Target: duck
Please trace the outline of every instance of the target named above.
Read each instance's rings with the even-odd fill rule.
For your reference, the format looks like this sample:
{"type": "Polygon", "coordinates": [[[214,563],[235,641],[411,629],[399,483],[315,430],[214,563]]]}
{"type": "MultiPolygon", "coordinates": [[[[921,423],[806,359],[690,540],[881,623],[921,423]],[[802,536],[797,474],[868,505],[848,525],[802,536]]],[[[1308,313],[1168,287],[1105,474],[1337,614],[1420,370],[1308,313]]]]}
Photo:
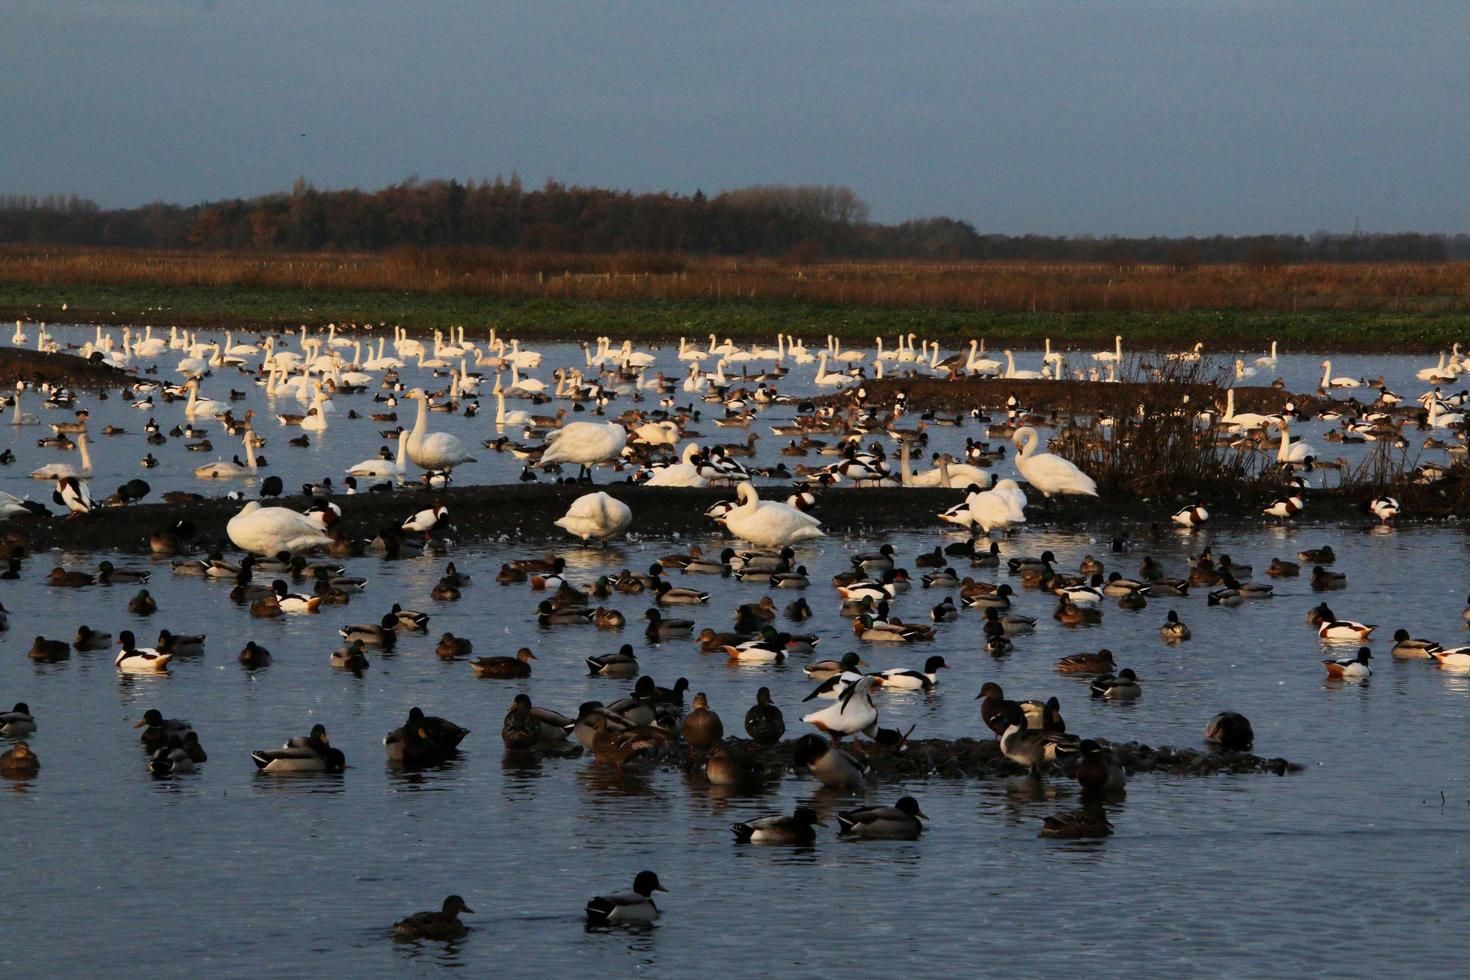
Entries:
{"type": "Polygon", "coordinates": [[[656,608],[650,608],[643,617],[649,622],[645,633],[650,642],[657,643],[665,639],[691,636],[695,625],[693,620],[677,619],[664,619],[660,611],[656,608]]]}
{"type": "Polygon", "coordinates": [[[457,754],[458,745],[469,734],[469,730],[436,716],[427,716],[417,705],[410,709],[407,719],[403,725],[389,732],[383,739],[389,761],[411,767],[438,765],[457,754]]]}
{"type": "Polygon", "coordinates": [[[1330,545],[1325,545],[1318,548],[1307,549],[1299,552],[1297,557],[1303,562],[1318,565],[1325,565],[1335,563],[1336,555],[1330,545]]]}
{"type": "Polygon", "coordinates": [[[606,895],[598,895],[589,900],[585,909],[588,923],[595,926],[653,922],[661,914],[651,897],[654,891],[667,892],[654,872],[645,870],[635,877],[631,891],[606,895]]]}
{"type": "Polygon", "coordinates": [[[892,668],[880,671],[877,674],[882,677],[884,690],[917,690],[930,691],[938,684],[937,673],[939,669],[947,669],[949,665],[945,661],[943,657],[935,655],[927,658],[922,671],[905,668],[892,668]]]}
{"type": "Polygon", "coordinates": [[[400,604],[394,603],[391,608],[390,612],[394,619],[398,630],[416,631],[422,633],[427,632],[430,619],[429,615],[420,611],[403,609],[400,604]]]}
{"type": "Polygon", "coordinates": [[[690,749],[691,753],[706,750],[723,738],[723,725],[719,715],[709,707],[707,696],[704,692],[697,692],[694,696],[692,708],[681,723],[680,734],[690,749]]]}
{"type": "Polygon", "coordinates": [[[37,725],[29,707],[25,702],[18,702],[8,711],[0,712],[0,736],[14,738],[34,733],[37,729],[37,725]]]}
{"type": "Polygon", "coordinates": [[[39,759],[30,748],[28,742],[22,740],[17,742],[12,748],[0,755],[0,776],[16,779],[33,777],[38,774],[40,767],[39,759]]]}
{"type": "Polygon", "coordinates": [[[195,766],[195,760],[186,749],[183,740],[176,735],[170,737],[166,745],[159,747],[149,759],[149,769],[156,776],[165,777],[177,775],[192,771],[195,766]]]}
{"type": "Polygon", "coordinates": [[[831,737],[835,741],[847,735],[867,734],[871,739],[877,731],[878,713],[871,696],[872,689],[884,685],[884,679],[875,675],[864,675],[846,688],[833,705],[804,716],[802,720],[814,726],[831,737]]]}
{"type": "Polygon", "coordinates": [[[1084,794],[1117,794],[1124,790],[1127,780],[1126,773],[1111,751],[1105,750],[1096,740],[1084,739],[1079,744],[1075,774],[1084,794]]]}
{"type": "Polygon", "coordinates": [[[1206,727],[1204,734],[1205,741],[1228,751],[1247,751],[1253,746],[1254,736],[1252,725],[1245,716],[1235,711],[1223,711],[1213,717],[1206,727]]]}
{"type": "Polygon", "coordinates": [[[106,649],[110,649],[112,645],[112,634],[94,630],[83,624],[78,629],[72,645],[77,652],[86,652],[106,649]]]}
{"type": "Polygon", "coordinates": [[[1040,779],[1040,765],[1057,755],[1074,751],[1078,740],[1061,732],[1050,732],[1030,729],[1022,706],[1013,702],[1005,705],[1002,716],[1006,726],[999,738],[1000,751],[1008,759],[1027,768],[1033,778],[1040,779]]]}
{"type": "Polygon", "coordinates": [[[575,721],[549,709],[534,706],[529,696],[523,693],[516,695],[503,723],[502,738],[508,749],[528,749],[543,745],[553,745],[564,742],[575,726],[575,721]]]}
{"type": "Polygon", "coordinates": [[[1133,700],[1141,696],[1142,690],[1135,672],[1130,668],[1125,668],[1116,675],[1105,675],[1094,680],[1090,686],[1092,697],[1112,700],[1133,700]]]}
{"type": "Polygon", "coordinates": [[[1372,499],[1367,506],[1370,513],[1379,520],[1380,525],[1387,525],[1397,518],[1401,512],[1401,505],[1396,498],[1386,495],[1382,495],[1372,499]]]}
{"type": "MultiPolygon", "coordinates": [[[[445,632],[436,646],[435,653],[441,660],[450,661],[470,656],[473,651],[473,643],[469,638],[455,636],[452,632],[445,632]]],[[[527,677],[529,674],[529,666],[527,665],[527,677]]]]}
{"type": "Polygon", "coordinates": [[[1104,837],[1112,834],[1112,827],[1102,806],[1086,806],[1079,809],[1059,812],[1055,814],[1043,817],[1043,825],[1038,833],[1039,837],[1061,839],[1086,839],[1104,837]]]}
{"type": "Polygon", "coordinates": [[[118,568],[109,561],[103,560],[99,565],[99,570],[96,578],[98,582],[102,584],[147,582],[151,576],[151,571],[129,568],[118,568]]]}
{"type": "Polygon", "coordinates": [[[775,814],[759,817],[732,825],[732,831],[738,843],[762,843],[786,845],[812,845],[816,839],[815,826],[824,824],[815,810],[803,806],[796,808],[791,815],[775,814]]]}
{"type": "Polygon", "coordinates": [[[1109,674],[1116,670],[1113,653],[1104,647],[1095,653],[1080,653],[1061,658],[1057,663],[1057,671],[1066,674],[1109,674]]]}
{"type": "Polygon", "coordinates": [[[92,574],[75,570],[67,570],[57,565],[47,577],[47,583],[55,587],[78,588],[89,586],[96,583],[96,578],[92,574]]]}
{"type": "Polygon", "coordinates": [[[187,733],[192,731],[192,725],[187,721],[180,719],[165,719],[160,710],[155,708],[147,710],[141,720],[133,725],[135,729],[143,729],[139,739],[148,751],[154,751],[167,744],[170,738],[181,738],[187,733]]]}
{"type": "Polygon", "coordinates": [[[1392,649],[1393,656],[1402,659],[1430,659],[1433,653],[1443,649],[1440,644],[1430,640],[1412,638],[1408,631],[1404,629],[1397,629],[1394,634],[1395,643],[1392,649]]]}
{"type": "Polygon", "coordinates": [[[1209,521],[1210,515],[1208,511],[1203,505],[1196,503],[1185,507],[1174,513],[1171,519],[1175,524],[1188,528],[1200,528],[1209,521]]]}
{"type": "Polygon", "coordinates": [[[278,749],[257,750],[250,754],[260,772],[272,774],[287,773],[342,773],[345,769],[345,757],[342,752],[329,744],[326,728],[320,724],[315,724],[307,737],[293,738],[278,749]]]}
{"type": "Polygon", "coordinates": [[[932,608],[930,612],[930,617],[933,622],[952,622],[958,619],[959,613],[952,597],[946,596],[943,600],[932,608]]]}
{"type": "Polygon", "coordinates": [[[1439,667],[1460,671],[1470,670],[1470,647],[1460,647],[1452,649],[1432,651],[1429,655],[1436,660],[1439,667]]]}
{"type": "Polygon", "coordinates": [[[149,648],[137,648],[134,633],[125,630],[121,632],[119,638],[120,648],[115,660],[115,667],[120,671],[128,673],[148,673],[165,672],[173,654],[149,648]]]}
{"type": "Polygon", "coordinates": [[[1318,627],[1319,638],[1325,643],[1360,642],[1366,641],[1377,626],[1349,620],[1337,620],[1331,616],[1331,610],[1324,607],[1322,611],[1328,616],[1318,627]]]}
{"type": "Polygon", "coordinates": [[[633,677],[639,673],[639,666],[631,644],[623,644],[617,653],[600,656],[587,657],[585,661],[590,675],[610,677],[633,677]]]}
{"type": "Polygon", "coordinates": [[[709,593],[692,589],[674,587],[666,581],[660,581],[657,587],[657,596],[655,601],[661,605],[682,604],[703,604],[709,601],[709,593]]]}
{"type": "Polygon", "coordinates": [[[1326,658],[1322,661],[1328,676],[1335,679],[1356,680],[1366,679],[1371,676],[1371,669],[1369,663],[1372,657],[1371,650],[1367,647],[1360,647],[1355,657],[1343,659],[1326,658]]]}
{"type": "Polygon", "coordinates": [[[529,648],[522,647],[512,656],[482,656],[470,663],[476,677],[496,679],[514,679],[530,677],[532,673],[530,661],[538,659],[529,648]]]}
{"type": "Polygon", "coordinates": [[[1325,591],[1345,588],[1347,584],[1347,576],[1344,572],[1328,570],[1321,565],[1315,565],[1312,570],[1310,578],[1310,586],[1317,591],[1325,591]]]}
{"type": "Polygon", "coordinates": [[[414,913],[395,923],[393,928],[395,940],[404,942],[424,940],[440,942],[448,942],[464,937],[469,929],[458,919],[461,913],[475,914],[460,895],[448,895],[439,911],[423,911],[414,913]]]}
{"type": "Polygon", "coordinates": [[[158,607],[156,602],[146,589],[140,591],[128,601],[127,611],[135,615],[150,615],[157,611],[158,607]]]}
{"type": "Polygon", "coordinates": [[[892,806],[868,806],[838,812],[837,817],[840,833],[869,838],[908,840],[916,839],[921,835],[923,827],[920,821],[928,819],[913,796],[903,796],[892,806]]]}
{"type": "Polygon", "coordinates": [[[1287,521],[1303,512],[1305,505],[1304,499],[1298,492],[1284,497],[1278,498],[1261,511],[1264,515],[1278,518],[1287,521]]]}
{"type": "Polygon", "coordinates": [[[396,645],[398,620],[393,613],[386,613],[378,623],[347,625],[338,628],[339,635],[350,643],[355,642],[390,649],[396,645]]]}
{"type": "Polygon", "coordinates": [[[803,672],[812,680],[824,681],[836,676],[846,673],[856,673],[858,667],[865,665],[856,652],[847,652],[840,659],[834,660],[830,659],[818,661],[803,668],[803,672]]]}
{"type": "Polygon", "coordinates": [[[1274,557],[1266,571],[1268,576],[1276,578],[1300,576],[1300,565],[1294,562],[1287,561],[1274,557]]]}
{"type": "Polygon", "coordinates": [[[587,716],[587,725],[591,734],[591,751],[598,762],[612,765],[621,776],[627,763],[652,758],[664,749],[672,734],[662,727],[631,725],[612,712],[596,712],[587,716]]]}
{"type": "Polygon", "coordinates": [[[793,764],[804,767],[822,784],[833,789],[844,790],[859,789],[864,785],[869,767],[826,739],[814,734],[806,734],[797,740],[793,757],[793,764]]]}
{"type": "Polygon", "coordinates": [[[1188,626],[1181,621],[1176,611],[1170,610],[1167,615],[1166,622],[1159,630],[1159,635],[1164,642],[1172,645],[1187,641],[1191,639],[1192,634],[1188,626]]]}
{"type": "Polygon", "coordinates": [[[366,655],[364,641],[360,639],[354,639],[344,646],[333,651],[330,657],[330,663],[332,667],[349,671],[360,676],[362,671],[369,667],[370,663],[366,655]]]}
{"type": "Polygon", "coordinates": [[[1102,616],[1101,610],[1094,606],[1079,605],[1069,600],[1067,596],[1063,595],[1059,597],[1058,605],[1053,614],[1053,618],[1065,625],[1070,626],[1096,624],[1101,622],[1102,616]]]}
{"type": "Polygon", "coordinates": [[[543,600],[538,606],[537,623],[543,627],[558,625],[587,625],[593,623],[598,611],[581,606],[557,608],[551,600],[543,600]]]}
{"type": "Polygon", "coordinates": [[[762,686],[756,693],[756,703],[746,713],[744,720],[745,731],[757,745],[768,746],[777,744],[786,731],[784,716],[779,707],[772,703],[769,687],[762,686]]]}
{"type": "Polygon", "coordinates": [[[242,649],[237,659],[248,670],[258,669],[269,664],[271,657],[269,650],[251,640],[242,649]]]}

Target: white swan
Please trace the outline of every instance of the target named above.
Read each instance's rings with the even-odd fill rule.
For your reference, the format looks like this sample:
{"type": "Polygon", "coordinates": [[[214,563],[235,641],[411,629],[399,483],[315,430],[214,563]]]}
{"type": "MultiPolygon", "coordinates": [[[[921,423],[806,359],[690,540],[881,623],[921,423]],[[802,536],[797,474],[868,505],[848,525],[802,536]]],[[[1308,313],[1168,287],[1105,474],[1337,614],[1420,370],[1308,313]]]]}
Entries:
{"type": "Polygon", "coordinates": [[[1356,379],[1345,377],[1331,377],[1331,360],[1322,361],[1323,375],[1320,387],[1324,389],[1331,387],[1344,388],[1353,388],[1362,387],[1362,382],[1356,379]]]}
{"type": "Polygon", "coordinates": [[[1014,523],[1022,523],[1026,521],[1023,509],[1027,501],[1024,493],[1015,481],[1007,479],[998,482],[993,489],[971,494],[967,500],[970,521],[980,526],[987,534],[996,529],[1004,530],[1014,523]]]}
{"type": "Polygon", "coordinates": [[[845,385],[852,381],[852,378],[844,374],[836,372],[828,372],[826,367],[830,351],[823,350],[818,356],[818,368],[813,383],[819,386],[829,386],[833,387],[845,385]]]}
{"type": "Polygon", "coordinates": [[[80,478],[90,477],[92,473],[92,465],[87,434],[83,432],[78,437],[77,442],[81,460],[80,469],[70,463],[51,463],[34,470],[30,477],[39,480],[55,480],[69,477],[80,478]]]}
{"type": "Polygon", "coordinates": [[[566,514],[553,523],[585,541],[592,538],[603,540],[620,535],[632,524],[632,512],[628,506],[602,491],[582,496],[573,501],[566,514]]]}
{"type": "Polygon", "coordinates": [[[495,421],[497,426],[511,425],[517,426],[526,424],[530,418],[530,413],[523,410],[517,410],[506,413],[504,393],[498,384],[498,375],[497,377],[497,386],[494,392],[497,403],[497,411],[495,421]]]}
{"type": "Polygon", "coordinates": [[[643,485],[659,487],[707,487],[709,482],[704,476],[700,475],[698,467],[694,464],[694,460],[700,453],[700,445],[691,442],[682,453],[682,462],[659,467],[653,471],[653,476],[643,485]]]}
{"type": "Polygon", "coordinates": [[[1097,496],[1096,483],[1070,461],[1051,453],[1036,453],[1039,437],[1035,429],[1028,426],[1014,432],[1013,441],[1020,451],[1015,458],[1015,465],[1027,482],[1047,496],[1066,494],[1097,496]]]}
{"type": "Polygon", "coordinates": [[[247,462],[243,465],[233,461],[218,461],[198,467],[194,471],[195,478],[203,479],[231,479],[251,475],[257,471],[257,462],[255,453],[254,434],[251,430],[246,429],[243,441],[247,462]]]}
{"type": "Polygon", "coordinates": [[[1102,351],[1094,353],[1091,358],[1095,361],[1105,363],[1121,363],[1122,357],[1121,351],[1122,341],[1121,335],[1115,335],[1115,348],[1111,351],[1102,351]]]}
{"type": "Polygon", "coordinates": [[[13,411],[11,419],[11,424],[16,426],[33,425],[39,424],[39,417],[32,413],[25,413],[21,411],[21,392],[17,389],[13,401],[13,411]]]}
{"type": "Polygon", "coordinates": [[[781,547],[826,536],[816,518],[784,503],[760,500],[754,487],[749,483],[741,483],[736,491],[739,504],[717,520],[737,536],[763,547],[781,547]]]}
{"type": "Polygon", "coordinates": [[[258,501],[250,501],[227,524],[227,535],[236,546],[248,552],[267,557],[273,557],[283,551],[294,554],[332,543],[320,524],[307,516],[285,507],[262,507],[258,501]]]}
{"type": "Polygon", "coordinates": [[[406,398],[417,400],[419,404],[416,422],[406,444],[409,457],[416,465],[431,472],[447,473],[460,464],[474,462],[475,458],[467,454],[461,441],[452,434],[444,432],[427,432],[428,400],[422,388],[416,388],[407,393],[406,398]]]}
{"type": "Polygon", "coordinates": [[[1304,441],[1291,442],[1287,425],[1277,422],[1281,437],[1277,458],[1278,462],[1287,463],[1304,463],[1308,457],[1315,457],[1317,451],[1304,441]]]}
{"type": "Polygon", "coordinates": [[[1256,413],[1242,413],[1237,415],[1234,410],[1235,402],[1235,393],[1233,388],[1227,390],[1227,404],[1225,413],[1219,421],[1231,431],[1237,431],[1262,427],[1279,421],[1278,417],[1256,413]]]}
{"type": "Polygon", "coordinates": [[[994,479],[990,471],[970,464],[954,462],[947,454],[941,455],[939,464],[934,469],[916,474],[912,473],[909,444],[905,440],[900,447],[901,485],[915,487],[956,487],[963,488],[973,484],[982,490],[988,488],[994,479]]]}
{"type": "Polygon", "coordinates": [[[1007,368],[1003,377],[1008,379],[1023,380],[1037,380],[1045,377],[1041,372],[1030,370],[1016,370],[1012,350],[1004,350],[1002,354],[1006,357],[1007,368]]]}
{"type": "Polygon", "coordinates": [[[1275,368],[1277,364],[1277,354],[1278,342],[1274,340],[1271,342],[1270,355],[1256,358],[1256,364],[1263,367],[1271,368],[1275,368]]]}
{"type": "Polygon", "coordinates": [[[405,456],[409,433],[406,429],[398,434],[398,448],[396,460],[387,460],[375,457],[363,461],[347,470],[348,475],[359,477],[403,477],[406,472],[406,463],[405,456]]]}
{"type": "Polygon", "coordinates": [[[622,426],[614,423],[574,422],[548,434],[547,447],[540,459],[540,465],[563,462],[574,462],[581,466],[580,476],[591,479],[590,466],[617,459],[627,444],[627,432],[622,426]]]}
{"type": "Polygon", "coordinates": [[[226,403],[214,400],[198,399],[198,379],[191,379],[188,383],[189,397],[185,407],[185,414],[189,419],[201,415],[213,417],[225,413],[229,407],[226,403]]]}

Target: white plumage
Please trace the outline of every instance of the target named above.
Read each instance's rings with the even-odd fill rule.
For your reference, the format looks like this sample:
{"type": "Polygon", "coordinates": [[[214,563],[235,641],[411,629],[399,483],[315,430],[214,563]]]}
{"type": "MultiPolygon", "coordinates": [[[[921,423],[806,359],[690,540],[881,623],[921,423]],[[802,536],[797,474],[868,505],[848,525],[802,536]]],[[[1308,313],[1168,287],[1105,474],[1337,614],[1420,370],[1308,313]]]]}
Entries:
{"type": "Polygon", "coordinates": [[[1066,494],[1097,496],[1096,483],[1070,461],[1051,453],[1036,453],[1039,437],[1035,429],[1028,426],[1018,429],[1012,438],[1020,451],[1015,459],[1016,467],[1027,481],[1047,496],[1066,494]]]}
{"type": "Polygon", "coordinates": [[[739,505],[731,509],[719,520],[734,534],[758,546],[780,547],[826,536],[816,518],[784,503],[760,500],[754,487],[749,483],[741,483],[737,490],[739,505]]]}
{"type": "Polygon", "coordinates": [[[284,507],[262,507],[258,501],[250,501],[227,523],[227,534],[234,544],[244,550],[261,556],[272,557],[284,551],[294,554],[330,544],[332,540],[325,534],[321,524],[305,515],[284,507]]]}
{"type": "Polygon", "coordinates": [[[554,523],[585,541],[592,538],[603,540],[622,534],[632,524],[632,512],[628,506],[602,491],[578,497],[570,506],[565,516],[554,523]]]}

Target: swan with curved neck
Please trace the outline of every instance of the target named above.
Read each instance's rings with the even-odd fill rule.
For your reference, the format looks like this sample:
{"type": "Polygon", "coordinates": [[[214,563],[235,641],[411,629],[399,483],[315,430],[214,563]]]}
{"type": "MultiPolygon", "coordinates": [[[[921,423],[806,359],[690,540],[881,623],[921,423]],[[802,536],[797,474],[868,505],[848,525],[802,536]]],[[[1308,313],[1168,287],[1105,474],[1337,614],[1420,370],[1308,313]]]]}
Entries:
{"type": "Polygon", "coordinates": [[[80,468],[68,463],[51,463],[32,472],[31,478],[41,480],[53,480],[67,478],[86,478],[92,475],[92,461],[90,456],[88,436],[84,430],[76,439],[81,459],[80,468]]]}
{"type": "Polygon", "coordinates": [[[247,428],[244,435],[243,442],[246,462],[242,464],[237,461],[219,461],[196,468],[194,474],[197,479],[230,479],[254,474],[258,469],[253,431],[247,428]]]}
{"type": "Polygon", "coordinates": [[[785,503],[761,500],[749,482],[740,484],[737,490],[738,504],[719,519],[732,533],[758,546],[769,547],[781,547],[826,536],[816,518],[785,503]]]}
{"type": "Polygon", "coordinates": [[[1015,458],[1015,465],[1026,481],[1048,497],[1063,494],[1098,496],[1095,482],[1070,461],[1051,453],[1036,453],[1040,438],[1035,429],[1028,426],[1018,429],[1012,438],[1020,451],[1015,458]]]}
{"type": "Polygon", "coordinates": [[[401,430],[398,435],[398,447],[396,461],[376,457],[360,462],[347,471],[348,475],[359,477],[403,477],[406,473],[406,449],[409,436],[408,430],[401,430]]]}
{"type": "Polygon", "coordinates": [[[455,467],[464,463],[475,462],[475,458],[467,454],[461,441],[451,433],[428,431],[428,399],[422,388],[414,388],[405,397],[419,402],[416,422],[406,444],[409,458],[418,466],[432,473],[449,473],[455,467]]]}

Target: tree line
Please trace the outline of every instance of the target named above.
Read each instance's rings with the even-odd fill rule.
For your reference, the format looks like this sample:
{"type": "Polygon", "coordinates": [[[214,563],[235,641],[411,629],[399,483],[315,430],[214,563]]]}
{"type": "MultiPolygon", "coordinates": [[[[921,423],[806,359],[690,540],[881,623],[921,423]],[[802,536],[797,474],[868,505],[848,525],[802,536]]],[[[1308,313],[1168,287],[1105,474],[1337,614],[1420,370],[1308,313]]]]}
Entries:
{"type": "Polygon", "coordinates": [[[490,181],[407,180],[376,191],[318,189],[302,179],[287,193],[183,205],[160,202],[134,208],[105,209],[78,196],[0,196],[0,244],[256,250],[383,250],[395,248],[466,248],[563,254],[628,252],[780,257],[803,262],[824,259],[932,259],[962,261],[1046,261],[1114,264],[1164,264],[1182,268],[1231,263],[1265,267],[1293,263],[1440,262],[1470,259],[1470,235],[1406,233],[1227,236],[1168,238],[1017,236],[983,233],[967,222],[941,217],[886,224],[870,222],[868,205],[849,188],[837,186],[756,186],[715,194],[637,193],[551,182],[528,190],[515,175],[490,181]]]}

